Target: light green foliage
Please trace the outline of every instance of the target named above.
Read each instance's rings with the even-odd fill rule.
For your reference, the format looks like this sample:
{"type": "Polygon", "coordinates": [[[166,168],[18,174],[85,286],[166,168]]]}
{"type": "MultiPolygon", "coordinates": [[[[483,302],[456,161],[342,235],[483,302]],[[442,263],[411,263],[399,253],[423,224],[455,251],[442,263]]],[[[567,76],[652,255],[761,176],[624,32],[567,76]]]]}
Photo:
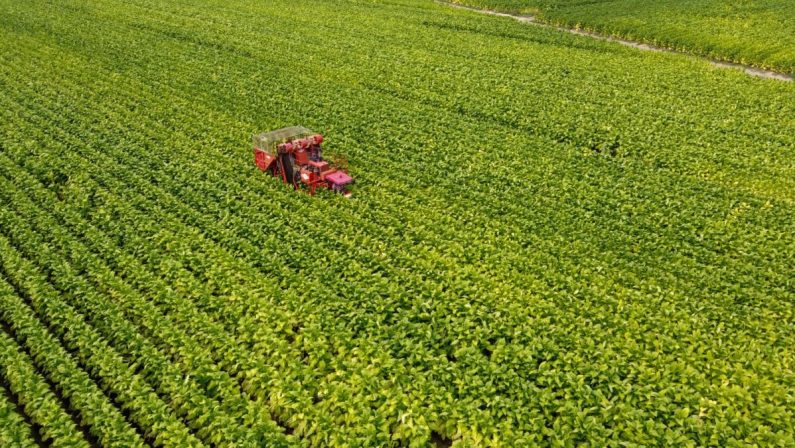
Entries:
{"type": "MultiPolygon", "coordinates": [[[[54,394],[41,376],[37,374],[28,357],[17,349],[13,340],[5,332],[0,332],[0,377],[4,378],[10,386],[10,391],[18,397],[19,404],[35,424],[39,425],[39,436],[51,446],[56,447],[86,448],[90,445],[83,440],[83,436],[64,410],[54,394]]],[[[10,297],[4,295],[1,300],[10,301],[10,297]]],[[[7,442],[1,446],[15,446],[15,444],[7,442]]],[[[0,422],[4,418],[0,410],[0,422]]]]}
{"type": "Polygon", "coordinates": [[[60,2],[0,0],[0,320],[8,337],[4,360],[24,359],[30,374],[19,378],[56,388],[66,412],[102,446],[427,446],[442,438],[460,446],[795,446],[795,329],[793,271],[795,251],[795,86],[715,68],[693,58],[651,53],[423,1],[73,0],[60,2]],[[249,136],[296,123],[324,133],[328,151],[345,154],[358,185],[351,201],[325,192],[311,198],[254,169],[249,136]]]}
{"type": "Polygon", "coordinates": [[[667,0],[659,1],[637,0],[597,0],[593,1],[571,0],[451,0],[451,3],[516,13],[531,14],[548,23],[587,30],[653,44],[658,46],[729,61],[795,73],[795,2],[787,0],[764,0],[744,1],[722,0],[667,0]]]}
{"type": "Polygon", "coordinates": [[[0,385],[0,445],[5,447],[28,448],[36,447],[37,445],[32,435],[30,426],[25,422],[24,418],[17,410],[15,404],[8,399],[10,392],[4,387],[0,385]]]}

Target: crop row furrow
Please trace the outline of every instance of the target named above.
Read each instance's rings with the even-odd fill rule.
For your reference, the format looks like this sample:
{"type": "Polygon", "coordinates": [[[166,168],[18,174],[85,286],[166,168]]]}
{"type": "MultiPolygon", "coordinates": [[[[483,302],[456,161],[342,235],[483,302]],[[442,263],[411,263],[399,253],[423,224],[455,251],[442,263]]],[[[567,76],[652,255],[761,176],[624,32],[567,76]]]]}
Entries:
{"type": "MultiPolygon", "coordinates": [[[[76,284],[71,266],[64,264],[54,266],[52,271],[45,274],[10,245],[11,241],[29,256],[34,258],[51,252],[33,244],[35,240],[27,227],[13,221],[14,215],[4,208],[0,213],[3,219],[2,259],[5,272],[16,288],[23,292],[40,317],[47,322],[49,329],[58,335],[65,347],[69,348],[103,388],[144,432],[147,438],[159,446],[203,446],[181,422],[176,419],[165,404],[131,365],[126,362],[84,319],[73,307],[60,299],[61,294],[49,282],[70,283],[75,288],[69,297],[70,301],[78,300],[90,292],[82,285],[76,284]],[[62,314],[55,314],[55,307],[62,314]]],[[[92,318],[96,321],[107,317],[108,311],[94,308],[92,318]]],[[[107,325],[119,325],[115,321],[109,320],[107,325]]]]}
{"type": "Polygon", "coordinates": [[[64,403],[57,395],[57,391],[38,372],[28,354],[21,348],[17,344],[11,335],[0,329],[0,377],[5,378],[10,390],[18,397],[19,404],[32,423],[36,426],[38,434],[42,441],[53,447],[64,447],[87,448],[91,446],[82,429],[78,427],[79,419],[75,419],[67,410],[68,404],[64,403]]]}
{"type": "MultiPolygon", "coordinates": [[[[234,401],[236,395],[230,390],[237,388],[236,384],[229,383],[228,378],[221,376],[219,372],[208,372],[205,367],[204,374],[198,375],[200,383],[209,383],[213,390],[211,395],[234,401]]],[[[166,333],[161,339],[167,338],[171,339],[166,346],[181,353],[179,357],[189,359],[191,364],[197,366],[203,355],[195,348],[192,353],[185,353],[185,347],[189,345],[188,341],[178,337],[179,333],[175,331],[166,333]]],[[[153,328],[160,328],[153,322],[158,322],[157,314],[147,309],[148,303],[140,300],[136,303],[142,304],[132,314],[135,319],[140,321],[142,319],[148,322],[141,330],[151,334],[153,328]],[[139,309],[142,305],[146,309],[139,309]]],[[[105,282],[109,279],[113,278],[113,274],[102,267],[93,266],[84,269],[95,282],[105,282]]],[[[128,290],[106,289],[106,293],[114,297],[125,297],[117,303],[126,304],[132,300],[133,293],[128,290]]],[[[126,334],[120,335],[117,330],[111,337],[128,344],[135,340],[137,335],[130,331],[126,334]]],[[[250,422],[254,422],[265,417],[267,413],[253,409],[254,414],[249,417],[241,417],[250,422]]],[[[230,347],[236,347],[236,343],[230,343],[225,347],[219,347],[219,353],[226,353],[230,347]]],[[[207,328],[196,327],[197,323],[193,323],[193,328],[198,329],[194,333],[204,334],[207,328]]],[[[24,202],[26,198],[17,196],[13,202],[20,203],[24,202]]],[[[55,241],[62,244],[65,238],[56,236],[55,241]]],[[[91,260],[84,256],[80,261],[83,265],[91,260]]],[[[73,254],[77,250],[73,248],[65,252],[73,254]]],[[[13,173],[10,177],[18,179],[18,173],[13,173]]],[[[46,208],[58,208],[49,204],[46,208]]],[[[44,229],[48,228],[51,224],[44,224],[44,229]]],[[[196,374],[197,372],[186,371],[190,374],[196,374]]],[[[217,424],[223,423],[219,418],[217,424]]],[[[242,368],[238,364],[233,367],[242,368]]],[[[158,381],[156,375],[153,381],[158,381]]],[[[161,292],[168,289],[164,288],[161,292]]]]}
{"type": "Polygon", "coordinates": [[[36,426],[26,414],[22,406],[11,391],[6,385],[7,381],[0,376],[0,411],[0,422],[4,422],[0,427],[0,445],[5,446],[11,446],[21,448],[34,448],[43,446],[36,426]]]}
{"type": "MultiPolygon", "coordinates": [[[[38,318],[35,313],[22,298],[17,295],[15,288],[4,279],[0,277],[0,320],[14,330],[20,344],[28,350],[37,369],[47,375],[48,379],[58,386],[73,408],[80,412],[81,422],[89,426],[91,434],[105,447],[142,447],[147,445],[142,436],[125,420],[124,415],[103,393],[98,384],[86,372],[81,369],[80,365],[38,318]]],[[[39,303],[55,316],[65,321],[69,320],[68,308],[56,298],[52,300],[42,299],[39,303]]],[[[4,258],[1,265],[4,270],[8,268],[7,262],[20,259],[4,236],[0,236],[0,253],[4,258]]],[[[19,275],[30,274],[30,271],[20,270],[19,275]]],[[[12,266],[17,270],[25,268],[19,266],[12,266]]],[[[87,342],[77,339],[81,344],[87,342]]]]}
{"type": "MultiPolygon", "coordinates": [[[[126,311],[132,320],[138,324],[141,331],[160,342],[160,346],[174,357],[183,368],[184,374],[196,376],[198,381],[217,399],[229,400],[230,412],[234,413],[254,403],[239,402],[240,391],[230,378],[218,370],[200,349],[196,342],[183,336],[182,331],[171,323],[171,318],[179,318],[186,329],[191,327],[193,335],[201,335],[205,343],[217,345],[218,353],[226,353],[237,345],[236,341],[215,341],[221,334],[212,331],[214,323],[209,321],[189,308],[185,302],[171,298],[167,301],[178,310],[165,316],[147,300],[145,300],[118,278],[116,274],[100,262],[93,261],[91,257],[108,257],[119,249],[105,245],[99,248],[100,252],[86,253],[84,248],[71,240],[72,236],[63,233],[58,223],[48,219],[38,211],[32,213],[39,223],[39,228],[50,234],[56,248],[71,243],[61,250],[82,266],[86,276],[104,293],[111,297],[124,297],[116,302],[117,306],[126,311]]],[[[35,204],[17,190],[16,194],[10,193],[9,199],[19,207],[30,206],[33,211],[40,207],[68,214],[69,210],[54,202],[35,204]]],[[[23,191],[39,197],[50,192],[41,189],[41,185],[33,185],[24,178],[27,174],[6,165],[9,175],[23,186],[23,191]]],[[[108,238],[92,229],[87,222],[74,219],[72,214],[72,223],[85,241],[95,244],[108,238]]],[[[141,268],[140,262],[128,256],[120,262],[120,274],[128,278],[134,278],[139,273],[137,269],[123,269],[131,266],[141,268]]],[[[153,294],[160,288],[159,298],[171,288],[150,275],[143,280],[153,280],[154,288],[148,288],[153,294]]],[[[250,416],[242,418],[252,424],[261,418],[265,418],[261,410],[253,408],[250,416]]],[[[136,334],[113,336],[119,341],[140,339],[136,334]]],[[[14,187],[9,184],[7,191],[14,192],[14,187]]],[[[233,365],[239,369],[246,366],[233,365]]]]}
{"type": "MultiPolygon", "coordinates": [[[[159,312],[115,277],[112,273],[55,223],[28,209],[28,215],[33,222],[24,223],[15,215],[3,214],[3,223],[9,228],[29,227],[30,231],[17,237],[31,245],[41,244],[49,249],[40,252],[36,261],[64,294],[71,294],[73,305],[77,305],[90,319],[91,324],[107,338],[119,353],[132,359],[140,365],[141,373],[157,391],[165,395],[177,413],[185,418],[186,424],[211,443],[235,443],[257,445],[264,436],[275,436],[278,432],[275,424],[266,419],[267,413],[248,408],[255,404],[241,398],[237,383],[230,383],[229,378],[216,370],[194,342],[182,337],[177,330],[166,325],[167,319],[158,319],[159,312]],[[172,355],[180,364],[174,365],[141,334],[152,334],[166,346],[177,352],[172,355]],[[127,311],[141,326],[142,332],[124,318],[123,310],[127,311]],[[51,237],[46,245],[36,233],[36,229],[51,237]],[[54,250],[69,254],[70,260],[62,259],[54,250]],[[196,392],[206,388],[210,399],[196,392]],[[244,427],[242,422],[234,422],[238,419],[245,419],[250,428],[244,427]],[[74,271],[67,270],[70,262],[74,264],[74,271]],[[185,372],[178,370],[177,365],[184,365],[185,372]],[[221,407],[213,399],[220,400],[221,407]],[[84,278],[90,278],[94,285],[84,278]]],[[[6,180],[4,194],[11,194],[10,200],[18,206],[33,205],[21,194],[13,195],[14,187],[6,180]]],[[[273,444],[278,438],[268,441],[273,444]]]]}

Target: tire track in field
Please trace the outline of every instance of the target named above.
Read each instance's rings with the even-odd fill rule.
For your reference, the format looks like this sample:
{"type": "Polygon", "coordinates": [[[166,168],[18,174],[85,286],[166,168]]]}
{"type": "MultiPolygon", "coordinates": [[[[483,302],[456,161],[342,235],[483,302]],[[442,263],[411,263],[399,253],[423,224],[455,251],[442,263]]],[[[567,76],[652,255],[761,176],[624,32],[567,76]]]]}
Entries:
{"type": "Polygon", "coordinates": [[[777,71],[765,69],[734,62],[715,59],[688,52],[661,47],[638,41],[630,40],[618,37],[585,30],[554,25],[538,20],[536,16],[528,15],[514,14],[456,4],[441,0],[437,0],[437,3],[453,8],[470,11],[482,14],[513,19],[525,24],[554,29],[572,34],[615,43],[644,51],[682,55],[696,58],[706,61],[716,67],[740,70],[751,76],[766,79],[772,79],[791,83],[795,79],[792,75],[777,71]]]}

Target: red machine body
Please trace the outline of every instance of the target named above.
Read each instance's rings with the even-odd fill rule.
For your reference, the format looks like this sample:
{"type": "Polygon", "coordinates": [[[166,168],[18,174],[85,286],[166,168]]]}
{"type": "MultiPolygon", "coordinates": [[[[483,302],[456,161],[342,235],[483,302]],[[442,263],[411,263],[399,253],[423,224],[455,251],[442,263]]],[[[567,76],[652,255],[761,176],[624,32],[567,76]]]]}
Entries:
{"type": "Polygon", "coordinates": [[[306,188],[310,195],[314,195],[317,188],[326,188],[350,198],[351,193],[347,188],[354,183],[354,179],[343,168],[334,166],[322,158],[322,150],[323,136],[303,127],[296,126],[253,136],[254,163],[259,169],[281,178],[283,182],[291,184],[297,189],[306,188]]]}

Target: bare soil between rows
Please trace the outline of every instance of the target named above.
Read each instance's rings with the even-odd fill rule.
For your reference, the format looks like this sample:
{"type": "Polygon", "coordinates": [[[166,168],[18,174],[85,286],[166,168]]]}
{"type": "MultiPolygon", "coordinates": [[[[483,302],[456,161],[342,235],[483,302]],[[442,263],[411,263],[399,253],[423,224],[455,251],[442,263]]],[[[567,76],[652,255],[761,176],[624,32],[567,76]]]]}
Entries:
{"type": "Polygon", "coordinates": [[[510,18],[527,24],[554,29],[569,33],[617,43],[644,51],[678,54],[702,59],[717,67],[741,70],[751,76],[788,82],[793,82],[795,78],[791,75],[771,70],[763,69],[748,65],[732,62],[717,60],[681,51],[673,50],[652,45],[637,41],[628,40],[611,36],[583,30],[552,25],[538,20],[535,16],[513,14],[455,4],[444,1],[438,1],[436,2],[453,8],[466,10],[494,16],[510,18]]]}

